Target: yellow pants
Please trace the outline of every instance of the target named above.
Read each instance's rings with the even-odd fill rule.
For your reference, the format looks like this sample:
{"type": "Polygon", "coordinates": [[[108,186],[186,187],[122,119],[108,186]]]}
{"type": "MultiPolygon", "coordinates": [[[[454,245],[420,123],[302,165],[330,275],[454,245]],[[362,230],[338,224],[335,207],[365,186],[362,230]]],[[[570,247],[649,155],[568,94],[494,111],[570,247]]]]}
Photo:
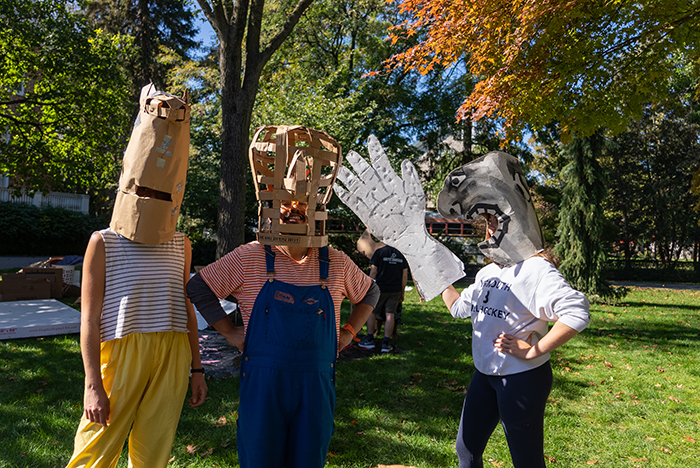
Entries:
{"type": "Polygon", "coordinates": [[[83,416],[76,434],[74,453],[67,467],[115,467],[126,439],[129,434],[129,467],[146,468],[159,468],[167,465],[188,385],[191,360],[191,351],[187,333],[175,332],[157,332],[153,333],[135,333],[120,339],[103,342],[101,346],[101,372],[103,384],[110,402],[110,422],[106,427],[90,422],[83,416]]]}

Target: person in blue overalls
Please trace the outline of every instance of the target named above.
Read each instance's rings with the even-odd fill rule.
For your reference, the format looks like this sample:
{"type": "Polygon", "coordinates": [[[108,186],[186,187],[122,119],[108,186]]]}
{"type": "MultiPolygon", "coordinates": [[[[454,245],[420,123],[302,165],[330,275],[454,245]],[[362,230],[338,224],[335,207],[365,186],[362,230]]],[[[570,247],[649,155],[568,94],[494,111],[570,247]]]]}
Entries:
{"type": "MultiPolygon", "coordinates": [[[[240,381],[240,404],[237,431],[239,460],[241,468],[319,468],[324,466],[333,429],[335,398],[334,380],[337,353],[355,338],[355,330],[361,329],[379,298],[379,288],[343,253],[330,247],[273,246],[252,242],[237,248],[193,277],[187,285],[188,295],[204,318],[233,344],[243,349],[240,381]],[[230,294],[236,296],[246,327],[234,327],[217,300],[230,294]],[[344,296],[357,305],[341,330],[339,316],[340,304],[344,296]]],[[[293,224],[303,218],[306,207],[304,203],[282,202],[281,222],[293,224]]]]}

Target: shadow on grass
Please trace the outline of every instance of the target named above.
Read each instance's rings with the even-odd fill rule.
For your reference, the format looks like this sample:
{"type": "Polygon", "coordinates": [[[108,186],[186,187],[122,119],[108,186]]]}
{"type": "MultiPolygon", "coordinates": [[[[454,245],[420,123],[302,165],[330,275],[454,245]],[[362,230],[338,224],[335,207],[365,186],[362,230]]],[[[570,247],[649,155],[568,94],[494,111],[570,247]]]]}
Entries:
{"type": "MultiPolygon", "coordinates": [[[[637,302],[633,301],[631,302],[624,302],[616,305],[616,308],[624,307],[645,308],[658,308],[663,310],[676,309],[684,310],[692,312],[697,312],[698,308],[697,305],[687,304],[675,304],[671,307],[667,304],[657,303],[641,302],[637,302]]],[[[622,314],[625,312],[619,311],[614,311],[610,313],[617,314],[622,314]]],[[[653,314],[653,310],[651,313],[653,314]]]]}
{"type": "Polygon", "coordinates": [[[32,339],[9,340],[0,342],[0,445],[0,460],[5,466],[18,467],[26,466],[52,468],[66,464],[73,448],[73,439],[82,411],[83,381],[84,376],[77,335],[32,339]]]}

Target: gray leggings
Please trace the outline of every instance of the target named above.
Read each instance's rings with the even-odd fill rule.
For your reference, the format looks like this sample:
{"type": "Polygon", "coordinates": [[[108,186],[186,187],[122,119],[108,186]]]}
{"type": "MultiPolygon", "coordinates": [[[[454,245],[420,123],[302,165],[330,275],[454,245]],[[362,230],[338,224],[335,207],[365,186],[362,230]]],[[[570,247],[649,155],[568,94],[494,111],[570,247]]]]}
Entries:
{"type": "Polygon", "coordinates": [[[548,361],[539,367],[525,372],[504,376],[489,376],[475,370],[465,400],[456,445],[460,468],[483,468],[483,452],[493,431],[500,420],[502,423],[513,462],[514,468],[544,468],[543,438],[544,416],[545,407],[552,385],[552,371],[548,361]]]}

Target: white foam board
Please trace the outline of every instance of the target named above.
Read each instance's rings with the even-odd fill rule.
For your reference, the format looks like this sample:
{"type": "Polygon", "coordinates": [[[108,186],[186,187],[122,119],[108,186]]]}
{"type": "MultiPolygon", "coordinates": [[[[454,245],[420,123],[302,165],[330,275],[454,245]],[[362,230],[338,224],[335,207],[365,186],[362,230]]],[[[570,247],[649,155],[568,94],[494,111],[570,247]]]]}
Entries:
{"type": "Polygon", "coordinates": [[[80,312],[66,305],[55,299],[48,299],[44,300],[37,300],[0,302],[0,340],[33,337],[78,333],[80,329],[80,312]]]}

